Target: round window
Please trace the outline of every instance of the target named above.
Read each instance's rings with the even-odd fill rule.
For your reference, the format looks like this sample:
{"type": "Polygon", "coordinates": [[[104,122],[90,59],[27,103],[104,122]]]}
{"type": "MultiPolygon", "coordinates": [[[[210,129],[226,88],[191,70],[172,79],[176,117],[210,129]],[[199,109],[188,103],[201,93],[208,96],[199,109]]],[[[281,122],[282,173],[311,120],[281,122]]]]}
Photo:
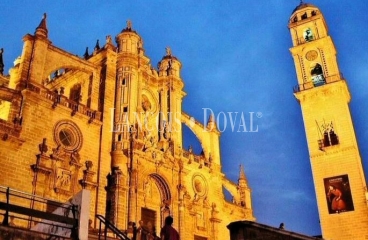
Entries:
{"type": "Polygon", "coordinates": [[[55,142],[59,145],[64,148],[64,150],[72,152],[80,149],[82,145],[82,134],[80,130],[76,124],[72,122],[67,120],[62,120],[64,121],[60,121],[56,124],[54,132],[54,136],[55,142]]]}

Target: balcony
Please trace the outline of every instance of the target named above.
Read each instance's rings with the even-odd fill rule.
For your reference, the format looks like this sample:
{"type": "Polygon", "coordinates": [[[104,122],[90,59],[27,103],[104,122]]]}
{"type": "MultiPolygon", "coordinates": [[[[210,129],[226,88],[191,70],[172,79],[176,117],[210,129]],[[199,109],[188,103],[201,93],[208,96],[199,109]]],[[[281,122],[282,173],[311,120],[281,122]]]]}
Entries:
{"type": "Polygon", "coordinates": [[[342,72],[334,75],[325,77],[322,75],[317,75],[312,77],[312,80],[303,84],[301,84],[294,86],[293,91],[295,93],[301,92],[302,91],[311,89],[317,87],[327,84],[339,81],[344,79],[342,72]]]}

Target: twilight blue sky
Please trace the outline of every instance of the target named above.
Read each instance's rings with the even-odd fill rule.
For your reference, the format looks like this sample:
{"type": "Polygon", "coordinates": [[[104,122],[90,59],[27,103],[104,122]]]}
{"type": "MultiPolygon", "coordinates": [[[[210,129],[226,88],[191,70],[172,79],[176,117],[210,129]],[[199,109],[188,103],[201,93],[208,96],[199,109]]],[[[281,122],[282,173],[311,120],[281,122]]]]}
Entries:
{"type": "MultiPolygon", "coordinates": [[[[33,34],[45,11],[48,15],[49,38],[56,46],[82,56],[86,47],[93,48],[97,39],[104,45],[106,35],[116,36],[125,26],[127,19],[131,19],[135,30],[142,36],[147,55],[155,66],[164,54],[166,46],[170,46],[174,55],[183,63],[182,74],[187,94],[183,102],[183,110],[203,122],[203,108],[211,108],[217,117],[219,112],[243,112],[249,130],[249,112],[262,112],[262,117],[253,119],[258,128],[258,133],[231,132],[229,120],[221,138],[221,149],[223,169],[228,178],[237,181],[239,164],[243,164],[252,192],[253,208],[257,221],[274,226],[284,222],[288,230],[313,235],[320,233],[319,221],[300,106],[294,98],[292,89],[297,83],[294,64],[289,51],[291,44],[287,23],[293,9],[299,4],[299,0],[240,0],[218,1],[212,0],[158,1],[24,1],[1,1],[0,34],[0,46],[5,49],[4,55],[6,74],[14,60],[22,52],[22,37],[27,33],[33,34]]],[[[368,5],[366,0],[309,0],[318,6],[324,15],[337,48],[340,70],[347,80],[352,94],[351,109],[363,160],[368,165],[368,131],[366,125],[368,101],[368,65],[368,5]]],[[[224,118],[222,114],[219,121],[220,128],[224,129],[224,118]]],[[[185,147],[192,143],[190,135],[185,141],[185,147]]],[[[239,115],[234,128],[239,128],[239,115]]]]}

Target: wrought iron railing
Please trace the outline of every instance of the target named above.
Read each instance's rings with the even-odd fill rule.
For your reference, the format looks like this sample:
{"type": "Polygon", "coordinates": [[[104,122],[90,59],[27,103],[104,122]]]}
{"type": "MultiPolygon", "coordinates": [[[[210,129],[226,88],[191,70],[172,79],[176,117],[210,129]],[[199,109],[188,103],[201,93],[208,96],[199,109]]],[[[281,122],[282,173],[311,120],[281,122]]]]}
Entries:
{"type": "Polygon", "coordinates": [[[107,235],[109,229],[117,238],[124,240],[130,240],[130,239],[125,233],[120,230],[104,217],[102,215],[98,215],[97,213],[96,218],[100,221],[98,233],[98,239],[101,239],[101,237],[106,240],[108,236],[107,235]],[[102,232],[102,224],[104,224],[103,234],[102,232]]]}
{"type": "MultiPolygon", "coordinates": [[[[312,88],[320,86],[324,85],[324,84],[320,84],[317,86],[312,82],[314,81],[310,81],[303,84],[296,85],[293,89],[294,93],[300,92],[305,90],[312,89],[312,88]]],[[[341,80],[345,79],[344,78],[342,73],[339,73],[337,74],[325,77],[324,78],[325,84],[326,84],[332,83],[341,80]]]]}
{"type": "Polygon", "coordinates": [[[3,215],[2,225],[6,226],[17,227],[44,234],[56,237],[59,239],[78,239],[78,211],[76,205],[56,202],[56,201],[40,197],[6,187],[0,186],[0,215],[3,215]],[[65,230],[68,229],[70,234],[68,236],[57,234],[61,228],[65,234],[65,230]],[[58,209],[63,213],[62,215],[52,212],[47,212],[47,209],[52,210],[58,209]],[[50,231],[40,231],[41,227],[43,229],[47,228],[50,231]]]}

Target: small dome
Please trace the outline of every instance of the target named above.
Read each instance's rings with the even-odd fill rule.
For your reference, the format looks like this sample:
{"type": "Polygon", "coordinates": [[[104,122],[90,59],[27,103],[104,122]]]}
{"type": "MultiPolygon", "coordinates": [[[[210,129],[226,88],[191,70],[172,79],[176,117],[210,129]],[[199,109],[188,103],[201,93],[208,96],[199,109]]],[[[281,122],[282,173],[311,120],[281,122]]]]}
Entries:
{"type": "Polygon", "coordinates": [[[293,15],[296,11],[309,7],[318,8],[312,4],[306,3],[301,2],[293,11],[292,13],[293,15]]]}

